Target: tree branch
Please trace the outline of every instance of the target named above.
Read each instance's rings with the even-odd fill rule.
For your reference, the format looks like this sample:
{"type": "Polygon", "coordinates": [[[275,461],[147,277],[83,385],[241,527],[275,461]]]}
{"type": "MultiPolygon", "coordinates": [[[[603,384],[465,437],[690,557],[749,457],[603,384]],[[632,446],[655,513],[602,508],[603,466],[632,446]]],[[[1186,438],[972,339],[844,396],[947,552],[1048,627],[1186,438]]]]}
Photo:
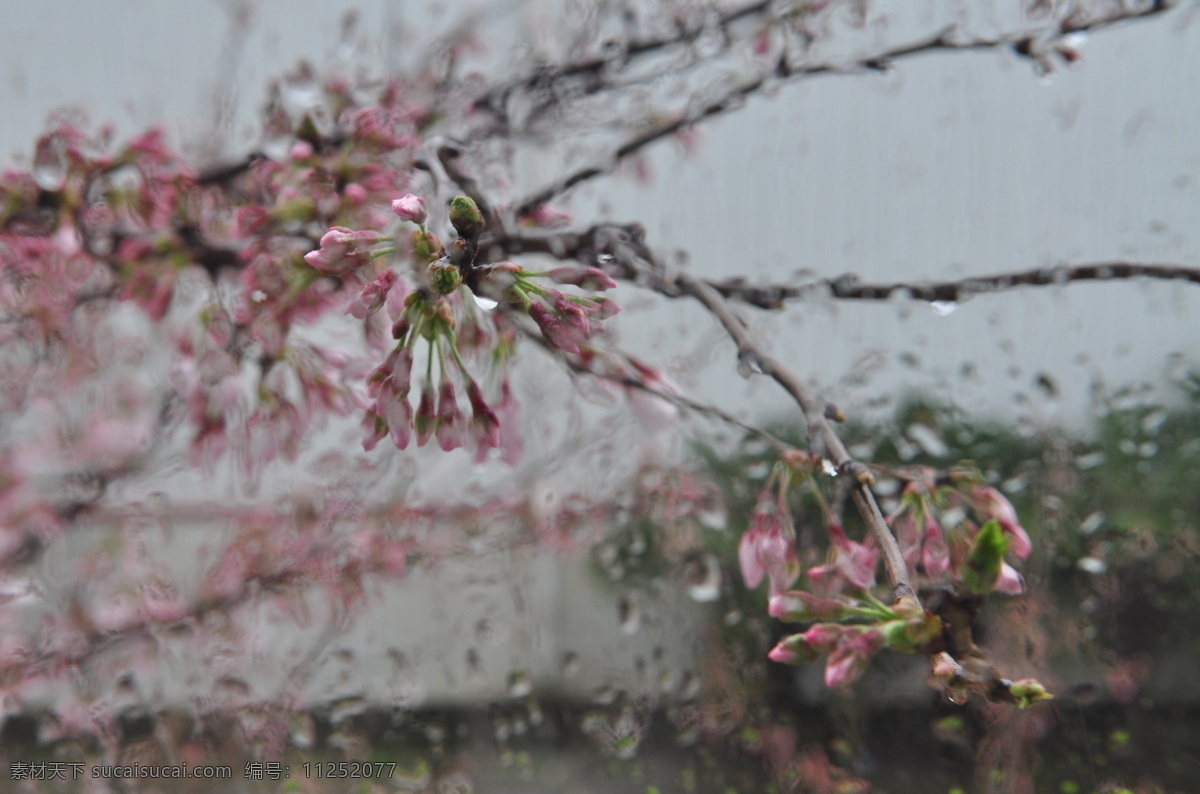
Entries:
{"type": "MultiPolygon", "coordinates": [[[[615,171],[623,159],[655,142],[712,117],[741,107],[744,99],[757,93],[770,83],[821,75],[846,75],[889,70],[898,61],[923,54],[941,51],[968,52],[1008,48],[1019,55],[1044,64],[1056,51],[1054,45],[1067,35],[1101,30],[1120,23],[1157,16],[1171,10],[1178,4],[1178,0],[1156,0],[1152,4],[1135,11],[1119,11],[1092,19],[1069,15],[1047,30],[1035,31],[1022,30],[997,36],[956,37],[953,27],[925,39],[890,48],[846,62],[825,61],[801,65],[792,65],[785,54],[780,57],[773,70],[736,86],[699,108],[672,120],[658,124],[617,146],[607,162],[585,166],[542,187],[518,202],[516,212],[518,216],[526,214],[579,184],[615,171]]],[[[592,67],[586,63],[562,68],[563,73],[592,67]]],[[[757,5],[745,10],[751,14],[757,5]]]]}

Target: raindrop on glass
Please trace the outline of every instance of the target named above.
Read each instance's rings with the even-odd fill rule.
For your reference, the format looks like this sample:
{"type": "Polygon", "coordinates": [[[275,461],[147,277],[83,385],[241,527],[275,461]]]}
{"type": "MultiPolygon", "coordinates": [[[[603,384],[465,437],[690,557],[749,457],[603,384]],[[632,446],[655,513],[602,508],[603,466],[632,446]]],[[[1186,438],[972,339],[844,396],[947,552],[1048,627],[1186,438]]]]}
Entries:
{"type": "Polygon", "coordinates": [[[714,602],[719,596],[722,581],[720,567],[715,555],[710,552],[706,552],[701,556],[689,561],[683,570],[688,594],[691,599],[700,603],[714,602]]]}
{"type": "Polygon", "coordinates": [[[532,682],[527,673],[522,670],[516,670],[509,673],[507,692],[510,697],[516,698],[525,697],[531,694],[533,690],[532,682]]]}
{"type": "Polygon", "coordinates": [[[737,370],[739,375],[747,380],[754,375],[763,373],[762,365],[756,354],[747,351],[743,351],[738,353],[737,370]]]}
{"type": "Polygon", "coordinates": [[[621,598],[618,605],[619,619],[619,623],[622,633],[628,636],[637,633],[640,627],[641,617],[641,611],[631,598],[626,596],[621,598]]]}

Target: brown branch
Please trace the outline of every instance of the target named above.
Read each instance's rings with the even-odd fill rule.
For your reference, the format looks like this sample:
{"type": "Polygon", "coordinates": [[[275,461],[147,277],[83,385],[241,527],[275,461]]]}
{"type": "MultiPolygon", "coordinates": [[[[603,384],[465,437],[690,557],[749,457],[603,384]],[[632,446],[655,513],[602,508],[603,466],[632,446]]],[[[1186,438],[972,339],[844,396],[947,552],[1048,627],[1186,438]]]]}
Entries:
{"type": "MultiPolygon", "coordinates": [[[[1114,260],[1073,265],[1059,265],[952,280],[925,282],[864,282],[851,273],[801,284],[753,284],[740,277],[703,282],[722,297],[767,310],[779,310],[791,301],[817,296],[841,300],[884,301],[899,298],[928,302],[963,302],[975,296],[1029,286],[1035,287],[1054,286],[1077,282],[1143,279],[1174,281],[1200,285],[1200,267],[1165,263],[1143,263],[1114,260]]],[[[661,294],[678,297],[679,287],[666,278],[641,240],[642,229],[636,224],[598,224],[584,230],[547,233],[521,233],[484,236],[479,247],[484,261],[495,261],[529,253],[543,254],[565,261],[577,261],[604,269],[612,278],[647,284],[661,294]]]]}
{"type": "MultiPolygon", "coordinates": [[[[583,91],[589,94],[610,87],[601,80],[603,73],[612,67],[615,57],[603,56],[589,58],[557,66],[539,66],[529,73],[490,88],[475,100],[473,108],[490,112],[504,118],[502,107],[514,93],[542,91],[556,95],[562,84],[574,81],[583,83],[583,91]]],[[[617,54],[624,68],[645,57],[657,55],[676,46],[692,44],[711,28],[702,26],[693,28],[679,27],[674,35],[644,39],[627,44],[618,50],[617,54]]],[[[771,3],[760,0],[721,15],[713,27],[725,32],[732,25],[746,18],[767,13],[771,3]]],[[[557,100],[553,97],[548,104],[552,104],[557,100]]]]}
{"type": "Polygon", "coordinates": [[[810,437],[819,441],[829,459],[835,464],[839,475],[846,477],[850,495],[881,551],[889,583],[892,587],[895,600],[917,600],[902,553],[883,516],[868,486],[873,481],[866,466],[851,457],[826,416],[826,404],[814,394],[783,364],[759,348],[753,341],[744,323],[732,313],[724,298],[702,280],[683,273],[676,280],[683,293],[695,298],[719,321],[736,345],[740,364],[748,366],[775,380],[790,394],[799,406],[807,423],[810,437]]]}
{"type": "Polygon", "coordinates": [[[1025,286],[1055,286],[1074,282],[1127,280],[1140,278],[1187,282],[1200,285],[1200,268],[1170,264],[1149,264],[1116,260],[1076,265],[1062,265],[946,281],[873,283],[861,282],[855,274],[847,274],[802,285],[750,284],[739,278],[707,283],[725,298],[737,300],[764,309],[780,309],[788,301],[822,293],[833,299],[844,300],[884,301],[897,297],[930,302],[961,302],[978,295],[1004,291],[1025,286]]]}
{"type": "Polygon", "coordinates": [[[1019,55],[1041,63],[1054,52],[1054,42],[1072,33],[1093,32],[1125,22],[1153,17],[1171,10],[1178,4],[1177,0],[1158,0],[1144,8],[1133,12],[1121,11],[1091,20],[1069,17],[1047,30],[1035,32],[1021,31],[990,37],[956,38],[952,28],[925,39],[901,45],[847,62],[826,61],[795,67],[782,56],[774,70],[737,86],[695,111],[642,132],[616,147],[608,163],[585,166],[539,189],[517,203],[517,216],[528,213],[577,185],[614,171],[623,159],[654,142],[717,115],[740,108],[747,97],[757,93],[769,83],[822,75],[847,75],[889,70],[898,61],[922,54],[943,51],[969,52],[998,49],[1010,49],[1019,55]]]}

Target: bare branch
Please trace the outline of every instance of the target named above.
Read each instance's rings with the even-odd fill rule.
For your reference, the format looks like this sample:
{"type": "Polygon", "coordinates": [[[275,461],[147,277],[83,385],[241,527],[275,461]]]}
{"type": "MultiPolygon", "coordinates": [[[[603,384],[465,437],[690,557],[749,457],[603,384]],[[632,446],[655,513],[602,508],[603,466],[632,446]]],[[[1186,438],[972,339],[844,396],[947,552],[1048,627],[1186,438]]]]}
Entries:
{"type": "MultiPolygon", "coordinates": [[[[849,75],[891,69],[897,61],[924,54],[942,51],[968,52],[1007,49],[1038,62],[1045,62],[1054,51],[1054,43],[1069,34],[1102,30],[1120,23],[1157,16],[1174,8],[1177,0],[1158,0],[1142,9],[1117,11],[1094,19],[1069,16],[1050,29],[1033,32],[1025,30],[994,36],[957,37],[954,29],[945,30],[925,39],[889,48],[849,61],[827,61],[795,66],[782,55],[773,70],[736,86],[690,113],[656,125],[615,147],[607,162],[585,166],[537,190],[517,203],[517,215],[526,214],[579,184],[614,171],[626,157],[642,150],[650,144],[710,118],[741,107],[743,100],[773,83],[822,75],[849,75]]],[[[565,66],[563,71],[596,68],[590,65],[565,66]]]]}

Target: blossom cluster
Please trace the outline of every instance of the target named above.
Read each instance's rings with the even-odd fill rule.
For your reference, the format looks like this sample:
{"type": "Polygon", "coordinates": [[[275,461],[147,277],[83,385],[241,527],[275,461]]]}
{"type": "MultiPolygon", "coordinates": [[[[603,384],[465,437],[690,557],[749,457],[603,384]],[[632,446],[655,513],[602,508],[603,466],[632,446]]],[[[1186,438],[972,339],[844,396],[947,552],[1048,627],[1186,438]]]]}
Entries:
{"type": "MultiPolygon", "coordinates": [[[[388,305],[394,346],[367,378],[368,405],[363,420],[363,447],[371,451],[386,435],[402,450],[415,438],[418,447],[435,438],[442,449],[473,448],[477,462],[492,449],[500,449],[504,460],[514,463],[520,454],[515,403],[504,364],[513,346],[516,329],[509,316],[511,310],[529,315],[549,345],[569,354],[582,355],[603,320],[618,311],[614,301],[592,293],[617,286],[609,276],[596,267],[561,267],[542,272],[527,271],[513,262],[475,264],[474,257],[485,219],[473,199],[459,195],[449,203],[449,219],[457,235],[448,248],[427,228],[428,210],[424,198],[408,193],[390,202],[394,215],[416,225],[405,253],[412,266],[407,277],[388,267],[350,299],[345,312],[366,321],[388,305]],[[469,358],[489,358],[498,396],[490,401],[468,362],[469,358]],[[543,285],[540,280],[577,287],[585,293],[570,295],[543,285]],[[460,393],[465,394],[469,418],[460,405],[460,393]],[[421,382],[414,388],[414,366],[421,382]]],[[[341,275],[363,272],[373,262],[398,251],[379,233],[336,227],[323,234],[319,247],[305,255],[305,261],[322,272],[341,275]]]]}
{"type": "MultiPolygon", "coordinates": [[[[787,636],[768,654],[776,662],[802,664],[826,656],[825,683],[830,687],[846,687],[862,674],[875,654],[886,647],[900,652],[933,654],[944,649],[944,625],[938,616],[921,608],[915,600],[902,600],[888,607],[875,594],[879,552],[871,536],[861,542],[850,539],[839,521],[826,506],[812,477],[820,462],[817,456],[791,451],[774,467],[739,547],[739,561],[746,587],[753,589],[765,579],[769,582],[769,615],[788,622],[810,624],[805,631],[787,636]],[[806,485],[821,506],[829,542],[828,559],[803,571],[797,556],[788,492],[796,484],[806,485]]],[[[917,587],[948,586],[970,598],[982,598],[993,592],[1020,594],[1022,587],[1020,575],[1005,558],[1008,552],[1023,560],[1033,547],[1009,500],[973,472],[959,470],[944,478],[920,469],[903,488],[898,508],[887,518],[917,587]]]]}

